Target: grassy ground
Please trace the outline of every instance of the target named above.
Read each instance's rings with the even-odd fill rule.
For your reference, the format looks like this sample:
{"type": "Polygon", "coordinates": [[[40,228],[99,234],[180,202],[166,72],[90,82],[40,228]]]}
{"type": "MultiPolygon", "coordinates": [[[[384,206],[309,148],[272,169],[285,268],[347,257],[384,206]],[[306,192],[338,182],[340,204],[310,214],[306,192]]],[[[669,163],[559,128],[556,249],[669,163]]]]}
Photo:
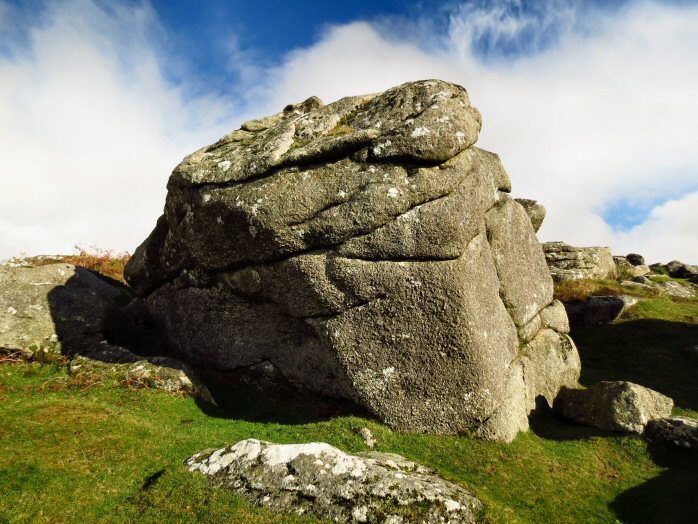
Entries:
{"type": "MultiPolygon", "coordinates": [[[[210,489],[204,478],[186,472],[182,461],[198,451],[252,437],[278,442],[325,441],[350,452],[366,450],[356,430],[367,425],[378,440],[377,450],[395,452],[435,468],[442,476],[464,484],[485,503],[488,523],[544,522],[567,523],[609,522],[647,523],[698,522],[698,452],[655,447],[641,438],[609,434],[567,424],[546,413],[531,419],[532,430],[519,435],[510,445],[479,441],[465,436],[443,437],[394,433],[378,423],[348,412],[343,406],[324,405],[301,399],[280,406],[261,398],[231,398],[225,411],[150,389],[132,389],[116,383],[80,381],[68,376],[58,364],[10,363],[0,366],[0,522],[316,522],[312,519],[281,515],[254,507],[226,489],[210,489]]],[[[615,324],[573,332],[583,363],[583,385],[604,379],[629,379],[665,392],[677,400],[677,413],[698,416],[698,358],[683,348],[698,341],[698,301],[649,297],[615,324]]]]}
{"type": "Polygon", "coordinates": [[[132,390],[116,384],[74,383],[58,366],[25,364],[0,367],[0,521],[19,522],[313,522],[256,509],[225,489],[210,489],[203,478],[187,473],[181,462],[199,450],[253,437],[279,442],[326,441],[350,452],[366,449],[355,429],[368,425],[379,441],[378,450],[396,452],[436,468],[443,476],[463,483],[485,502],[489,522],[614,522],[619,518],[629,522],[680,522],[696,510],[691,494],[696,491],[697,458],[684,451],[665,453],[658,461],[656,452],[641,438],[601,434],[593,430],[571,426],[544,414],[533,421],[533,431],[521,435],[509,446],[466,438],[397,434],[374,422],[353,416],[341,416],[326,420],[295,422],[293,413],[307,412],[308,405],[275,413],[272,405],[261,420],[253,404],[238,406],[227,414],[202,410],[192,399],[178,398],[156,390],[132,390]],[[655,520],[647,511],[661,509],[655,520]]]}

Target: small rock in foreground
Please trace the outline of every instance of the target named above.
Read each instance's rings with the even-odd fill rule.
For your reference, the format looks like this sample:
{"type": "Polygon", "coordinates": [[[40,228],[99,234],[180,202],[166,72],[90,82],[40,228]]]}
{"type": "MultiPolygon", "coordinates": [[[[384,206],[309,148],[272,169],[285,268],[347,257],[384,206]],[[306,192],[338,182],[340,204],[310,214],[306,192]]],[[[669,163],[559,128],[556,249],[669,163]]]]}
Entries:
{"type": "Polygon", "coordinates": [[[685,417],[672,417],[653,420],[648,423],[646,431],[648,436],[654,440],[666,442],[676,446],[693,449],[698,449],[698,420],[685,417]]]}
{"type": "Polygon", "coordinates": [[[672,399],[655,391],[633,383],[624,381],[604,381],[596,384],[587,389],[562,388],[554,403],[554,410],[564,417],[583,424],[606,430],[642,434],[647,423],[651,420],[669,417],[673,406],[672,399]]]}
{"type": "Polygon", "coordinates": [[[206,474],[214,485],[230,487],[257,505],[298,514],[309,514],[332,519],[337,522],[436,523],[467,523],[478,522],[482,507],[481,502],[461,486],[444,480],[434,475],[432,471],[399,455],[373,452],[351,455],[325,443],[290,444],[282,445],[252,439],[248,439],[218,450],[208,450],[195,455],[186,461],[189,471],[206,474]]]}

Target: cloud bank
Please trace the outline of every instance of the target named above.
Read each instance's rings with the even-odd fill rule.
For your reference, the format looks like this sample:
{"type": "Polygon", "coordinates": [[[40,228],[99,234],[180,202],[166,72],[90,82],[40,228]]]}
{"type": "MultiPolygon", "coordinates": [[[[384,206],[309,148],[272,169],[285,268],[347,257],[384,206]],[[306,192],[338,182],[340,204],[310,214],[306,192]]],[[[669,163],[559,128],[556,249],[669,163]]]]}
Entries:
{"type": "Polygon", "coordinates": [[[328,28],[313,46],[291,51],[271,68],[236,50],[234,63],[240,64],[239,84],[230,90],[238,95],[226,100],[209,97],[184,97],[187,86],[173,85],[163,77],[164,61],[173,59],[157,51],[157,15],[146,5],[120,8],[107,12],[85,1],[55,4],[43,14],[44,23],[32,29],[21,53],[5,53],[0,59],[0,141],[3,151],[0,227],[0,257],[28,253],[69,251],[76,242],[131,252],[150,230],[164,202],[164,187],[169,172],[184,154],[212,141],[248,117],[278,111],[289,102],[317,95],[327,102],[346,95],[379,91],[409,80],[437,77],[464,85],[485,121],[478,146],[499,153],[513,183],[515,196],[534,198],[546,205],[549,214],[538,237],[581,245],[610,245],[615,253],[640,252],[651,261],[677,259],[698,263],[698,152],[692,139],[698,117],[697,6],[639,2],[612,9],[580,8],[570,2],[543,2],[534,11],[514,2],[494,2],[483,8],[471,3],[451,6],[445,28],[425,16],[419,20],[388,19],[361,21],[328,28]],[[624,205],[644,211],[632,222],[616,220],[624,205]]]}

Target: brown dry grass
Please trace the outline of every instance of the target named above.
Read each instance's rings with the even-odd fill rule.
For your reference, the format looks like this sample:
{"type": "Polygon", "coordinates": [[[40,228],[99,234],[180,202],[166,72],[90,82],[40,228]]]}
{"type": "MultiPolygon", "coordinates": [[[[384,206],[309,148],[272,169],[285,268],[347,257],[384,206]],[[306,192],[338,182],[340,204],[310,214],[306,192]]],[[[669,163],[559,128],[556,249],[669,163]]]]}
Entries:
{"type": "Polygon", "coordinates": [[[52,264],[59,262],[66,263],[85,268],[116,280],[125,284],[124,276],[123,275],[125,266],[131,255],[127,252],[117,254],[113,254],[113,252],[93,247],[88,250],[76,245],[75,248],[78,253],[73,255],[41,256],[26,258],[23,261],[32,266],[38,266],[52,264]]]}

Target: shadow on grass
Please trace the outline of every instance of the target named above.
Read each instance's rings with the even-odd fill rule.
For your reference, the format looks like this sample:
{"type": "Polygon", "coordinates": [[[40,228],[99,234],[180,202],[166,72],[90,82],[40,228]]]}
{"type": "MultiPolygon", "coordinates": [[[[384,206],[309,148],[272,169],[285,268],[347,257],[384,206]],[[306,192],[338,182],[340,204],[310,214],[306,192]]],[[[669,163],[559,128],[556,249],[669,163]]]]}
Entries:
{"type": "Polygon", "coordinates": [[[613,433],[590,427],[569,422],[556,415],[544,399],[542,402],[536,399],[536,409],[529,415],[529,425],[532,432],[544,439],[560,441],[573,440],[585,440],[594,437],[601,437],[613,435],[613,433]]]}
{"type": "MultiPolygon", "coordinates": [[[[698,359],[694,353],[685,349],[698,343],[698,324],[652,319],[640,319],[575,329],[571,334],[578,348],[582,364],[581,384],[588,386],[603,380],[626,380],[640,384],[672,397],[677,407],[698,410],[698,359]]],[[[650,442],[648,449],[651,458],[657,465],[668,468],[658,476],[619,495],[611,505],[619,520],[630,524],[651,523],[679,523],[698,522],[698,453],[694,450],[674,448],[662,443],[650,442]]]]}
{"type": "Polygon", "coordinates": [[[630,524],[657,524],[690,523],[698,522],[698,502],[695,497],[698,493],[698,454],[695,450],[674,448],[658,443],[650,443],[649,450],[652,459],[656,464],[668,468],[658,476],[641,485],[626,491],[617,497],[610,506],[621,521],[630,524]]]}
{"type": "Polygon", "coordinates": [[[676,406],[698,411],[698,359],[694,353],[686,351],[687,347],[698,343],[698,324],[651,319],[622,321],[614,324],[574,329],[571,335],[578,348],[582,364],[581,384],[588,386],[603,380],[625,380],[637,383],[660,392],[674,399],[676,406]]]}

